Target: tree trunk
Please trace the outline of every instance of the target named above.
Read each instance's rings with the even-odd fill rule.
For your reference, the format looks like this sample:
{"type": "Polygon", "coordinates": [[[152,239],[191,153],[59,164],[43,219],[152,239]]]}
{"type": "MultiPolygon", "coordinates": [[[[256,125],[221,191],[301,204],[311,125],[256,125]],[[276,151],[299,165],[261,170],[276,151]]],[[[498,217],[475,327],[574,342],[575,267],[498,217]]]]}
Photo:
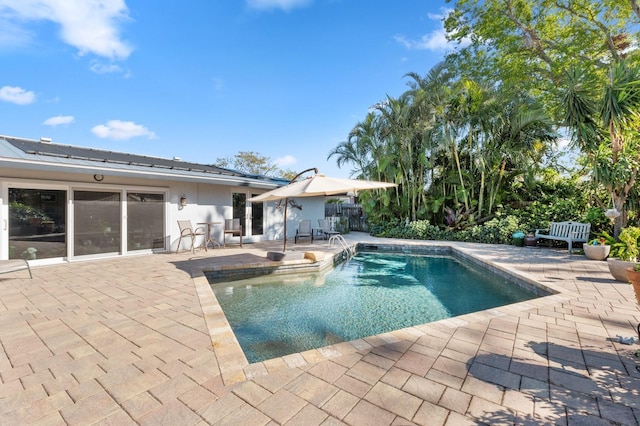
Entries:
{"type": "Polygon", "coordinates": [[[614,219],[614,234],[613,236],[617,238],[619,236],[622,229],[627,226],[628,218],[627,211],[625,205],[626,201],[626,197],[618,195],[614,192],[612,192],[612,197],[614,206],[617,211],[620,212],[620,215],[614,219]]]}

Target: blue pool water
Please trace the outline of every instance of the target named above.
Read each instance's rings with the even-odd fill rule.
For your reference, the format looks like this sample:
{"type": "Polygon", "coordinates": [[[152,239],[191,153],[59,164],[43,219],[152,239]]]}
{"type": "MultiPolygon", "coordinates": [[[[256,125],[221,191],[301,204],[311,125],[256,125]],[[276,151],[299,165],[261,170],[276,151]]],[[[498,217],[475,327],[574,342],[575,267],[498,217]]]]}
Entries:
{"type": "Polygon", "coordinates": [[[272,275],[212,285],[215,294],[249,362],[255,362],[416,325],[538,297],[534,293],[486,270],[463,263],[454,257],[418,255],[371,253],[361,253],[327,273],[313,274],[272,275]]]}

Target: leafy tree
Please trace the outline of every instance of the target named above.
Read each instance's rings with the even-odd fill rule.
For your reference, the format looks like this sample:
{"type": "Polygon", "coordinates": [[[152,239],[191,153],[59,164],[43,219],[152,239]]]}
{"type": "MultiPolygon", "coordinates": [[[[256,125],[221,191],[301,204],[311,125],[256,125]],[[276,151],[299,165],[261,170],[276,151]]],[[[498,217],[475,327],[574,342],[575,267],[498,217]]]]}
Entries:
{"type": "Polygon", "coordinates": [[[260,153],[252,151],[240,151],[232,157],[222,158],[217,158],[215,166],[225,168],[231,168],[242,172],[259,175],[283,177],[287,178],[292,172],[287,170],[280,170],[274,162],[269,157],[261,155],[260,153]]]}
{"type": "Polygon", "coordinates": [[[448,16],[445,26],[453,40],[472,39],[471,45],[448,58],[471,76],[488,75],[508,90],[519,89],[538,99],[553,116],[557,126],[568,126],[572,133],[574,146],[579,147],[587,158],[591,169],[593,182],[606,188],[616,209],[622,213],[615,221],[614,235],[618,235],[622,227],[626,226],[629,203],[633,198],[638,164],[638,114],[640,105],[637,100],[638,86],[638,27],[640,20],[640,6],[637,0],[447,0],[455,4],[455,11],[448,16]]]}
{"type": "Polygon", "coordinates": [[[608,74],[603,80],[574,68],[568,79],[563,98],[566,110],[565,122],[573,130],[573,141],[586,155],[592,166],[592,177],[595,183],[603,185],[607,189],[616,210],[621,213],[614,221],[614,236],[618,236],[623,227],[627,225],[627,203],[636,183],[640,161],[640,66],[624,59],[615,61],[610,65],[608,74]]]}
{"type": "Polygon", "coordinates": [[[508,88],[517,88],[535,96],[543,97],[548,107],[559,106],[557,90],[567,71],[579,64],[595,73],[606,69],[611,61],[619,60],[638,39],[636,29],[640,19],[638,0],[446,0],[454,4],[455,10],[445,19],[445,27],[453,40],[472,40],[471,46],[459,50],[463,53],[453,55],[453,59],[463,68],[477,76],[489,70],[488,74],[508,88]]]}

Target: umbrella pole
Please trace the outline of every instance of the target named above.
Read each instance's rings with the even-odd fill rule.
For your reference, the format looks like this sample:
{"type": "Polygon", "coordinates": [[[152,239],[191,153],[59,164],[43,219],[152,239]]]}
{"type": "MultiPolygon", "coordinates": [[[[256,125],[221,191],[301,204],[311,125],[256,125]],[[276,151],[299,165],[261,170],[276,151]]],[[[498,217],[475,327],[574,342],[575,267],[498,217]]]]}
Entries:
{"type": "Polygon", "coordinates": [[[286,252],[287,232],[287,212],[288,198],[285,198],[284,215],[284,235],[283,252],[286,252]]]}

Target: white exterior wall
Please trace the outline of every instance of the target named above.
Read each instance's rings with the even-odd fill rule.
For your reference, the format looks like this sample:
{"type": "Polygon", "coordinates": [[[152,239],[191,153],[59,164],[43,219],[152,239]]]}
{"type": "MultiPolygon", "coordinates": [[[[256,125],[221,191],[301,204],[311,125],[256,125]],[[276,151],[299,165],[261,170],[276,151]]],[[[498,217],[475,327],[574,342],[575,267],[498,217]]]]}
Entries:
{"type": "MultiPolygon", "coordinates": [[[[8,189],[12,187],[65,190],[70,198],[71,191],[78,189],[98,191],[102,190],[121,191],[123,201],[127,191],[146,191],[163,193],[165,197],[165,250],[176,250],[179,237],[178,220],[190,220],[195,227],[198,222],[221,222],[212,228],[214,239],[221,242],[224,219],[232,218],[232,193],[237,192],[245,192],[248,197],[265,192],[265,189],[255,189],[244,186],[237,186],[166,180],[107,176],[101,182],[97,182],[91,174],[52,172],[40,172],[31,170],[11,169],[3,168],[0,172],[0,259],[8,259],[8,189]],[[187,205],[181,208],[179,201],[182,194],[187,197],[187,205]]],[[[304,209],[288,208],[287,234],[291,239],[295,234],[298,221],[302,219],[311,219],[313,228],[317,226],[317,220],[324,217],[324,197],[295,199],[304,209]]],[[[248,243],[263,240],[283,239],[283,210],[275,210],[276,202],[265,203],[264,214],[264,235],[243,237],[243,241],[248,243]]],[[[73,207],[69,197],[67,204],[67,246],[71,239],[69,232],[73,229],[72,218],[73,207]]],[[[51,263],[51,259],[43,259],[36,262],[51,263]]],[[[183,241],[182,248],[187,248],[187,243],[183,241]]],[[[128,254],[124,248],[122,255],[128,254]]],[[[126,223],[126,216],[121,219],[126,223]]],[[[123,227],[124,234],[127,227],[123,227]]]]}
{"type": "MultiPolygon", "coordinates": [[[[318,228],[318,219],[323,219],[325,216],[324,197],[305,197],[292,199],[298,204],[302,206],[302,211],[290,206],[287,209],[287,234],[288,238],[294,238],[300,220],[311,220],[312,228],[318,228]]],[[[283,222],[284,209],[277,209],[277,201],[265,202],[265,214],[266,218],[265,229],[265,240],[282,240],[284,233],[284,220],[283,222]]]]}

